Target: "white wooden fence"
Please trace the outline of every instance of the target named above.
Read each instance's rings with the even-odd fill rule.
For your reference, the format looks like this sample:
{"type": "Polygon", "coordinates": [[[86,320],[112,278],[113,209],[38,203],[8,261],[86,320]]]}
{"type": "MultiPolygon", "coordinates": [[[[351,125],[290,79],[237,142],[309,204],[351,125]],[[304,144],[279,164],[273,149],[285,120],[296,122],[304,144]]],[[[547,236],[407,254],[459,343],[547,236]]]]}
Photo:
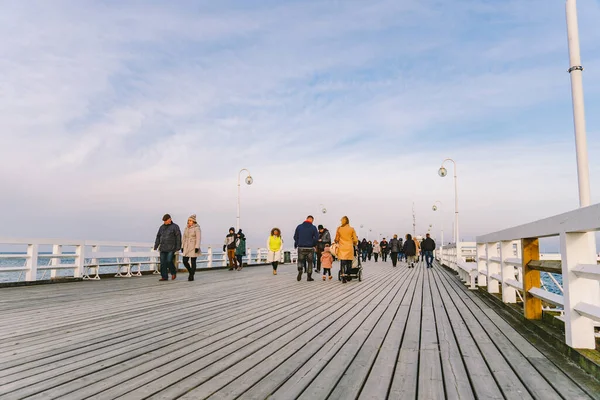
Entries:
{"type": "Polygon", "coordinates": [[[529,319],[542,319],[543,306],[551,305],[564,311],[565,335],[567,344],[574,348],[595,349],[595,328],[600,322],[600,270],[596,249],[595,232],[600,230],[600,203],[556,216],[505,230],[477,237],[476,247],[477,251],[476,262],[468,263],[461,259],[454,262],[461,276],[473,289],[477,286],[487,287],[489,293],[500,294],[504,303],[515,303],[518,299],[522,301],[525,317],[529,319]],[[539,238],[560,237],[560,255],[556,261],[540,254],[539,238]],[[542,284],[541,273],[548,273],[562,294],[549,292],[542,284]],[[553,277],[553,273],[562,274],[562,285],[553,277]]]}
{"type": "MultiPolygon", "coordinates": [[[[0,253],[0,274],[9,273],[18,274],[16,281],[32,281],[57,278],[58,271],[72,271],[68,276],[85,279],[96,280],[100,279],[101,270],[117,270],[115,277],[124,277],[141,276],[143,271],[153,271],[155,275],[159,273],[159,252],[153,250],[153,243],[88,241],[56,239],[14,239],[0,238],[0,246],[12,246],[17,247],[19,251],[0,253]]],[[[227,253],[222,251],[222,245],[208,247],[202,250],[202,255],[197,259],[198,268],[207,268],[227,266],[227,253]]],[[[247,248],[246,255],[243,261],[249,265],[266,263],[268,251],[263,248],[254,249],[247,248]]],[[[290,251],[292,260],[296,261],[297,251],[290,251]]],[[[178,258],[178,269],[182,265],[180,256],[178,258]]]]}

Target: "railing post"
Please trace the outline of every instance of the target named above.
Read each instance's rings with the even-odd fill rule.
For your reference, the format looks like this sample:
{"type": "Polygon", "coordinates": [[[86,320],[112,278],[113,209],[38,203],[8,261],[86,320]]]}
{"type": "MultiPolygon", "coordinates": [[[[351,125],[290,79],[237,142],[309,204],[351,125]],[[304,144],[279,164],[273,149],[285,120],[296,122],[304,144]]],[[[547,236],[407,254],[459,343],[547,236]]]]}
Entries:
{"type": "MultiPolygon", "coordinates": [[[[62,246],[60,245],[54,244],[52,254],[55,255],[61,255],[62,253],[62,246]]],[[[52,258],[50,262],[51,266],[56,266],[60,264],[61,260],[60,258],[52,258]]],[[[52,269],[50,275],[51,279],[55,279],[57,274],[57,270],[56,269],[52,269]]]]}
{"type": "Polygon", "coordinates": [[[28,244],[27,253],[28,258],[26,262],[27,269],[25,277],[26,281],[36,281],[37,277],[38,257],[38,252],[39,248],[38,244],[28,244]]]}
{"type": "Polygon", "coordinates": [[[522,262],[524,311],[524,314],[527,319],[537,320],[542,318],[542,305],[541,300],[528,293],[531,288],[539,288],[541,285],[540,271],[529,269],[528,265],[530,261],[536,261],[540,259],[539,246],[539,240],[536,238],[529,238],[525,239],[522,239],[522,262]]]}
{"type": "Polygon", "coordinates": [[[492,274],[499,274],[499,264],[494,261],[490,261],[492,257],[498,257],[498,243],[494,242],[494,243],[486,243],[487,253],[487,287],[488,293],[499,293],[499,282],[491,277],[492,274]]]}
{"type": "Polygon", "coordinates": [[[579,265],[597,265],[596,247],[594,233],[561,233],[560,237],[561,243],[562,270],[564,297],[565,327],[566,344],[574,348],[589,349],[595,349],[594,325],[592,320],[579,314],[574,308],[580,303],[596,304],[600,298],[600,284],[595,280],[578,277],[572,271],[579,265]]]}
{"type": "Polygon", "coordinates": [[[486,257],[487,260],[486,251],[486,243],[477,243],[477,250],[476,254],[477,260],[478,286],[483,287],[487,286],[487,267],[486,260],[481,258],[486,257]],[[485,271],[485,275],[481,273],[482,270],[485,271]]]}
{"type": "Polygon", "coordinates": [[[213,266],[213,252],[212,247],[208,247],[207,254],[207,268],[212,268],[213,266]]]}
{"type": "Polygon", "coordinates": [[[501,269],[502,285],[502,299],[504,303],[516,303],[516,289],[508,285],[506,282],[507,279],[515,280],[515,269],[514,265],[504,262],[509,258],[514,255],[514,250],[513,241],[502,241],[500,244],[501,269]]]}
{"type": "Polygon", "coordinates": [[[82,243],[77,245],[76,244],[75,259],[74,278],[78,278],[82,277],[84,272],[85,252],[85,244],[82,243]]]}

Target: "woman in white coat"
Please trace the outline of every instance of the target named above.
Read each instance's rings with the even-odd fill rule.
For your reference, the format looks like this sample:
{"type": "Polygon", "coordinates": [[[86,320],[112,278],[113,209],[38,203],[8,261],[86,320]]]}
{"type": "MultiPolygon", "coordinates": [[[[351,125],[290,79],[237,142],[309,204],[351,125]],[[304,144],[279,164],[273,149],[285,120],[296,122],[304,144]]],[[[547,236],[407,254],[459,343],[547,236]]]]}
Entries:
{"type": "Polygon", "coordinates": [[[273,275],[277,275],[277,269],[278,265],[281,260],[282,253],[283,247],[283,241],[281,237],[281,233],[278,228],[274,228],[271,230],[271,234],[267,242],[267,247],[268,251],[267,262],[271,263],[273,268],[273,275]]]}
{"type": "Polygon", "coordinates": [[[197,261],[197,257],[201,254],[200,250],[201,242],[201,230],[196,220],[196,214],[189,216],[182,240],[183,263],[189,274],[188,281],[194,281],[194,276],[196,271],[197,261]],[[189,264],[191,259],[191,265],[189,264]]]}

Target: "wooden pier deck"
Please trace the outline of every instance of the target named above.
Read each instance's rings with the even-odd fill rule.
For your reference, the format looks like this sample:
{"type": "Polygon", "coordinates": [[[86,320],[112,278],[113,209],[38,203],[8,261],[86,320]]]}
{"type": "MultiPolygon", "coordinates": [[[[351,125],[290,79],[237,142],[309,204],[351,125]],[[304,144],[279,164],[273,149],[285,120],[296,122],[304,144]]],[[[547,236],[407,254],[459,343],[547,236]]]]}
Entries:
{"type": "Polygon", "coordinates": [[[565,367],[542,354],[475,294],[469,292],[454,275],[437,265],[433,270],[392,268],[390,263],[366,263],[363,282],[353,281],[344,285],[337,281],[296,282],[294,265],[281,266],[279,276],[273,276],[269,267],[248,268],[241,272],[217,271],[198,273],[196,282],[188,282],[184,273],[176,281],[159,282],[156,276],[0,289],[0,399],[116,399],[266,399],[580,399],[599,398],[593,377],[565,373],[565,367]]]}

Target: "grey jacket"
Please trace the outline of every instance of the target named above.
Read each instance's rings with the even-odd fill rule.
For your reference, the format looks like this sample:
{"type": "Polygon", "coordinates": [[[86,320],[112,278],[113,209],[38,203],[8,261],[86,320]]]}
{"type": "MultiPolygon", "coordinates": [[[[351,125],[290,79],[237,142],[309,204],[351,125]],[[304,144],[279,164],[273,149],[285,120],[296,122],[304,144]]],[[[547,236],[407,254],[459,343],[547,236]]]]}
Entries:
{"type": "Polygon", "coordinates": [[[163,224],[159,229],[157,234],[155,243],[154,248],[156,250],[158,249],[162,252],[176,252],[180,250],[182,245],[182,241],[180,228],[174,223],[167,225],[163,224]]]}

